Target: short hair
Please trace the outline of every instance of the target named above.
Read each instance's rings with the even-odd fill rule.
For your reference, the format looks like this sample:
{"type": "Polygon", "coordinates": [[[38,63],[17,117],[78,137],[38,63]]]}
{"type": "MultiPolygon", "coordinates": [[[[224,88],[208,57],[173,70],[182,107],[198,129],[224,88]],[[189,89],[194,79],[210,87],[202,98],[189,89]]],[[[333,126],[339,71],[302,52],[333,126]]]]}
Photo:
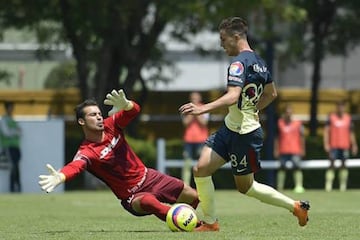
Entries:
{"type": "Polygon", "coordinates": [[[88,106],[98,106],[98,103],[93,99],[88,99],[79,104],[75,107],[76,119],[79,120],[80,118],[84,118],[85,117],[84,108],[88,106]]]}
{"type": "Polygon", "coordinates": [[[226,31],[227,34],[231,35],[238,34],[242,37],[245,38],[247,35],[248,29],[248,25],[246,21],[243,18],[239,17],[230,17],[223,20],[222,21],[219,26],[219,31],[222,30],[226,31]]]}

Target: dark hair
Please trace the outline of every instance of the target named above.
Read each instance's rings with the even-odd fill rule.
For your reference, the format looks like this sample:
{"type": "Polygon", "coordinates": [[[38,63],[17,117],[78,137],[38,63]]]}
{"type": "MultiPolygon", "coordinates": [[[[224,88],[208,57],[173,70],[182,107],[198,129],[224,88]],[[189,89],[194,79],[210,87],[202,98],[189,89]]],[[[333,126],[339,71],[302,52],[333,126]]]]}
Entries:
{"type": "Polygon", "coordinates": [[[88,99],[83,102],[79,104],[75,107],[76,119],[79,120],[80,118],[84,118],[85,117],[84,114],[85,116],[83,109],[88,106],[98,106],[97,102],[93,99],[88,99]]]}
{"type": "Polygon", "coordinates": [[[230,17],[225,19],[220,23],[219,28],[219,30],[224,30],[230,35],[239,34],[241,37],[246,38],[248,30],[248,25],[246,21],[240,17],[230,17]]]}

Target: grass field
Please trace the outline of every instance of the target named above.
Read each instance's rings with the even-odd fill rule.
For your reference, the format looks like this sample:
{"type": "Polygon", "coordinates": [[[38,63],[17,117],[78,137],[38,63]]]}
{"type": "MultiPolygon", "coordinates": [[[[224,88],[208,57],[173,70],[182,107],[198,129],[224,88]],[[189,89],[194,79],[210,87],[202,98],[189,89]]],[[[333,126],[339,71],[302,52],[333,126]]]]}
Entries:
{"type": "Polygon", "coordinates": [[[331,239],[335,240],[360,239],[360,190],[352,190],[345,193],[336,191],[329,193],[321,191],[308,191],[303,194],[286,193],[295,198],[307,199],[311,200],[310,223],[304,228],[297,226],[297,219],[284,209],[269,206],[251,198],[241,195],[234,191],[216,191],[217,211],[221,227],[220,232],[193,233],[175,232],[170,232],[165,224],[153,216],[139,218],[129,215],[120,205],[111,192],[106,191],[94,192],[68,192],[64,194],[0,194],[0,239],[42,240],[57,239],[81,239],[92,240],[110,239],[135,240],[141,239],[152,240],[183,240],[187,239],[194,240],[223,240],[232,239],[250,240],[311,239],[318,240],[331,239]]]}

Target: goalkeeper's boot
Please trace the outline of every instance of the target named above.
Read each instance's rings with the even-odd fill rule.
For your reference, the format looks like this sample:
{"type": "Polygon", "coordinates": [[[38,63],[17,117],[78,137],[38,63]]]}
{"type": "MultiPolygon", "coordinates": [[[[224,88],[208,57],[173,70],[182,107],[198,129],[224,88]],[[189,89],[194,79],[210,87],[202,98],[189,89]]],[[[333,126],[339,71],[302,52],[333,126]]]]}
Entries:
{"type": "Polygon", "coordinates": [[[310,208],[310,206],[309,201],[296,201],[294,205],[294,208],[293,215],[297,217],[298,218],[298,222],[300,226],[305,226],[307,223],[309,219],[308,218],[308,211],[310,208]]]}
{"type": "Polygon", "coordinates": [[[198,224],[198,226],[193,230],[197,232],[215,231],[219,231],[219,225],[218,221],[216,221],[213,223],[212,224],[206,223],[202,221],[198,224]]]}

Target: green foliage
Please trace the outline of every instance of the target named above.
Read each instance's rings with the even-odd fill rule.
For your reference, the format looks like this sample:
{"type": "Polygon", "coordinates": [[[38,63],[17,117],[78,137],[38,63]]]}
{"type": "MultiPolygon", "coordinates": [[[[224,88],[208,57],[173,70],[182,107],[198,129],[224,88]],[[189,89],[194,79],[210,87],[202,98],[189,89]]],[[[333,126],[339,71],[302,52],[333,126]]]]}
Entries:
{"type": "Polygon", "coordinates": [[[0,70],[0,82],[4,82],[8,85],[10,84],[10,80],[12,76],[12,74],[5,70],[0,70]]]}
{"type": "Polygon", "coordinates": [[[68,61],[66,62],[60,63],[60,64],[52,69],[46,78],[45,82],[44,83],[44,88],[47,89],[62,89],[67,88],[78,87],[78,79],[76,70],[75,65],[76,63],[72,61],[68,61]]]}
{"type": "Polygon", "coordinates": [[[141,139],[137,139],[126,136],[126,139],[129,144],[138,157],[142,160],[147,167],[155,168],[156,166],[156,147],[154,142],[146,140],[141,139]]]}

